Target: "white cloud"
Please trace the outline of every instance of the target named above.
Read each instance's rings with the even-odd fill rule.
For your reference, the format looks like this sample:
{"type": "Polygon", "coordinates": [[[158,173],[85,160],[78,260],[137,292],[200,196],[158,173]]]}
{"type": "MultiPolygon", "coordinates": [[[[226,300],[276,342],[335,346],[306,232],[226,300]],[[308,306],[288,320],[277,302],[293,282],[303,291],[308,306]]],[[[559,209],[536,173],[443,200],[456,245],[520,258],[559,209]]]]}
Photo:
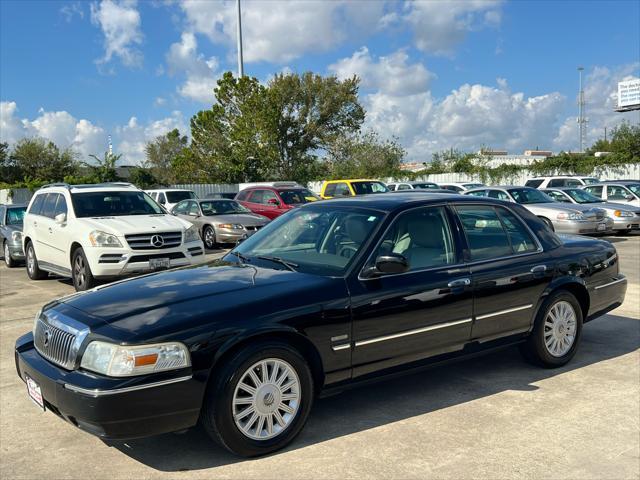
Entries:
{"type": "Polygon", "coordinates": [[[105,52],[104,56],[95,62],[99,64],[104,64],[110,62],[114,56],[119,57],[124,65],[130,67],[140,67],[144,58],[137,46],[143,42],[143,35],[141,31],[141,18],[137,6],[136,0],[103,0],[99,3],[91,3],[91,20],[94,25],[99,27],[104,35],[104,44],[105,52]]]}
{"type": "Polygon", "coordinates": [[[197,53],[197,41],[194,33],[188,32],[184,32],[181,36],[181,41],[171,45],[166,57],[167,64],[169,69],[169,74],[173,75],[184,72],[186,76],[184,83],[177,87],[177,91],[181,96],[204,103],[212,104],[214,100],[214,95],[213,90],[216,86],[216,82],[219,75],[216,71],[218,68],[218,61],[214,56],[207,59],[201,54],[197,53]]]}
{"type": "Polygon", "coordinates": [[[417,48],[424,52],[442,55],[451,55],[456,47],[463,41],[467,33],[485,27],[494,27],[500,24],[502,0],[450,0],[448,1],[411,1],[406,4],[403,19],[412,27],[415,38],[417,48]]]}
{"type": "Polygon", "coordinates": [[[65,5],[60,8],[60,13],[64,18],[67,23],[71,22],[73,19],[73,17],[77,15],[80,19],[84,19],[84,10],[80,2],[74,2],[65,5]]]}
{"type": "MultiPolygon", "coordinates": [[[[242,17],[244,56],[246,62],[264,61],[281,64],[285,64],[307,53],[328,51],[348,39],[360,35],[369,35],[382,25],[381,20],[385,18],[386,2],[376,0],[362,0],[355,2],[347,0],[290,0],[248,0],[242,2],[242,17]]],[[[190,30],[208,36],[213,43],[222,43],[228,46],[232,57],[235,55],[236,34],[236,10],[235,1],[216,1],[185,0],[180,4],[186,15],[190,30]]]]}
{"type": "Polygon", "coordinates": [[[329,66],[329,70],[335,73],[339,78],[343,79],[358,75],[361,80],[361,86],[366,89],[377,89],[384,93],[401,96],[410,95],[426,91],[430,82],[435,76],[420,63],[407,64],[409,58],[405,50],[399,50],[388,56],[380,56],[377,62],[371,55],[366,47],[362,47],[350,57],[342,59],[329,66]]]}
{"type": "Polygon", "coordinates": [[[151,121],[144,125],[141,125],[136,117],[131,117],[127,124],[123,126],[116,127],[115,144],[114,152],[123,155],[121,163],[130,165],[143,163],[145,159],[145,147],[147,142],[153,140],[158,136],[163,135],[177,127],[182,134],[187,134],[189,130],[183,115],[180,111],[173,111],[171,116],[163,119],[151,121]]]}
{"type": "MultiPolygon", "coordinates": [[[[617,86],[618,82],[637,77],[640,64],[638,62],[611,69],[606,67],[595,67],[584,77],[585,106],[585,115],[588,121],[586,139],[586,146],[589,146],[604,136],[604,128],[607,127],[609,131],[624,121],[640,123],[640,111],[621,113],[613,112],[617,104],[617,86]]],[[[574,115],[566,117],[561,125],[553,142],[555,147],[567,151],[579,151],[579,144],[577,118],[577,105],[573,104],[574,115]]]]}
{"type": "Polygon", "coordinates": [[[85,119],[77,119],[66,111],[39,111],[39,116],[32,120],[18,118],[17,113],[18,109],[16,103],[2,101],[0,105],[0,140],[14,145],[20,138],[37,136],[42,137],[53,142],[61,148],[71,148],[78,152],[82,160],[86,160],[89,154],[97,153],[104,149],[106,144],[106,134],[102,128],[85,119]]]}

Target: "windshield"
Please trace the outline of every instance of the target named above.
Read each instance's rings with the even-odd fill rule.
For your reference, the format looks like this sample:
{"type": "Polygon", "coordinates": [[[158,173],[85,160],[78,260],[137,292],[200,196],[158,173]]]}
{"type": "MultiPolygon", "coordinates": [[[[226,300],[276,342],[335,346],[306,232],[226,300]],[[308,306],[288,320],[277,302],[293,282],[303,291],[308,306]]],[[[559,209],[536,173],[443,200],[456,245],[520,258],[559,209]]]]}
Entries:
{"type": "Polygon", "coordinates": [[[520,189],[509,189],[509,192],[516,202],[520,204],[550,203],[555,201],[541,191],[531,188],[522,188],[520,189]]]}
{"type": "Polygon", "coordinates": [[[412,184],[414,189],[439,189],[438,185],[434,183],[416,183],[412,184]]]}
{"type": "Polygon", "coordinates": [[[636,183],[634,184],[625,184],[625,186],[635,194],[635,195],[640,196],[640,183],[636,183]]]}
{"type": "Polygon", "coordinates": [[[603,203],[604,201],[588,192],[584,190],[580,189],[568,189],[563,191],[570,196],[573,200],[580,204],[591,203],[603,203]]]}
{"type": "Polygon", "coordinates": [[[190,191],[185,191],[179,190],[181,191],[167,191],[166,194],[167,201],[170,203],[176,203],[188,199],[193,199],[197,198],[194,192],[190,191]]]}
{"type": "Polygon", "coordinates": [[[80,218],[89,217],[100,217],[117,216],[140,215],[165,214],[165,211],[145,193],[140,191],[106,191],[100,192],[72,193],[71,198],[76,217],[80,218]]]}
{"type": "Polygon", "coordinates": [[[206,201],[200,202],[200,204],[202,211],[205,216],[209,216],[229,214],[242,214],[251,213],[251,211],[237,202],[230,200],[217,200],[215,201],[206,201]]]}
{"type": "Polygon", "coordinates": [[[595,178],[587,177],[583,177],[582,180],[586,186],[587,185],[597,183],[599,182],[599,180],[595,178]]]}
{"type": "Polygon", "coordinates": [[[351,182],[351,184],[356,193],[356,195],[360,195],[376,193],[385,193],[389,191],[387,187],[381,182],[375,181],[361,181],[357,182],[351,182]]]}
{"type": "Polygon", "coordinates": [[[284,203],[288,205],[301,204],[317,201],[320,198],[310,191],[306,189],[295,189],[293,190],[277,190],[284,203]]]}
{"type": "Polygon", "coordinates": [[[6,225],[22,225],[26,210],[26,207],[12,207],[8,208],[6,216],[6,225]]]}
{"type": "MultiPolygon", "coordinates": [[[[338,276],[344,274],[351,263],[361,250],[383,217],[383,213],[375,210],[329,206],[325,204],[322,208],[316,207],[295,209],[277,218],[238,246],[233,251],[245,257],[248,263],[278,269],[286,268],[281,264],[257,257],[276,257],[294,265],[297,271],[325,276],[338,276]]],[[[232,260],[238,258],[231,255],[225,259],[232,260]]]]}

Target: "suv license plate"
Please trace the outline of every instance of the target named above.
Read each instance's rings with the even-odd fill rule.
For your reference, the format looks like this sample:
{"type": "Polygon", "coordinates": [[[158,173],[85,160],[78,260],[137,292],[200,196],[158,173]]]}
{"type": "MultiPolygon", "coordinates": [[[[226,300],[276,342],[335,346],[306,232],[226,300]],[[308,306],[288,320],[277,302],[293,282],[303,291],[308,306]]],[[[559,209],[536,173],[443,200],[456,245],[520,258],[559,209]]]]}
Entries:
{"type": "Polygon", "coordinates": [[[27,375],[25,373],[25,378],[27,386],[28,395],[36,405],[38,405],[44,412],[45,408],[44,403],[40,387],[37,382],[32,379],[27,375]]]}
{"type": "Polygon", "coordinates": [[[150,268],[154,270],[167,269],[170,267],[170,259],[168,258],[156,258],[154,259],[149,259],[149,264],[150,268]]]}
{"type": "Polygon", "coordinates": [[[606,224],[604,223],[600,223],[602,224],[598,224],[597,229],[598,231],[602,231],[606,230],[606,224]]]}

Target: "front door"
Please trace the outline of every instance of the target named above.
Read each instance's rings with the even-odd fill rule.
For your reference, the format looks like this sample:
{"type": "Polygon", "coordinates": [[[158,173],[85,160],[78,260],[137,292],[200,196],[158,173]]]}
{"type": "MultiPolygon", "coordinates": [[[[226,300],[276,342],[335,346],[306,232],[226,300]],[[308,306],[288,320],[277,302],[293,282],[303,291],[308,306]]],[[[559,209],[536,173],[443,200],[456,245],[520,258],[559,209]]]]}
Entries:
{"type": "Polygon", "coordinates": [[[475,205],[460,205],[455,208],[462,225],[466,240],[474,291],[474,320],[472,334],[474,340],[487,340],[527,331],[531,325],[537,302],[553,275],[553,266],[524,223],[508,208],[492,205],[475,205]]]}
{"type": "Polygon", "coordinates": [[[382,255],[402,255],[410,263],[408,272],[363,279],[361,275],[350,282],[353,322],[353,378],[382,369],[443,353],[462,349],[470,337],[472,321],[472,294],[469,270],[461,264],[461,255],[451,224],[450,212],[443,206],[430,206],[412,209],[399,214],[387,230],[362,271],[375,265],[375,259],[382,255]]]}

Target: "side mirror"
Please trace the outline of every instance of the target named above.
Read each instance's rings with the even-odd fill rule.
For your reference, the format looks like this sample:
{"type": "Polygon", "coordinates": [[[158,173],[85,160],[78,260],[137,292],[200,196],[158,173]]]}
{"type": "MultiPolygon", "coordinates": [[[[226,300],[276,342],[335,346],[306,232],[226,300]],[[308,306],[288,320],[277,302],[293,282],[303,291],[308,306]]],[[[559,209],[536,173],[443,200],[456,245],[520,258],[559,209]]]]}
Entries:
{"type": "Polygon", "coordinates": [[[269,199],[268,199],[267,203],[271,205],[279,206],[280,204],[278,200],[273,198],[269,199]]]}
{"type": "Polygon", "coordinates": [[[59,225],[65,224],[67,216],[66,213],[61,213],[57,215],[56,215],[54,219],[55,223],[59,225]]]}
{"type": "Polygon", "coordinates": [[[377,257],[375,264],[375,267],[372,267],[363,272],[365,278],[371,278],[381,276],[379,275],[406,273],[410,268],[408,260],[403,255],[397,254],[388,254],[377,257]]]}
{"type": "Polygon", "coordinates": [[[626,195],[626,200],[629,201],[633,201],[635,199],[634,196],[630,195],[628,195],[627,197],[626,195]]]}
{"type": "Polygon", "coordinates": [[[163,199],[159,199],[158,202],[159,203],[162,205],[165,205],[166,203],[167,202],[163,199]]]}

